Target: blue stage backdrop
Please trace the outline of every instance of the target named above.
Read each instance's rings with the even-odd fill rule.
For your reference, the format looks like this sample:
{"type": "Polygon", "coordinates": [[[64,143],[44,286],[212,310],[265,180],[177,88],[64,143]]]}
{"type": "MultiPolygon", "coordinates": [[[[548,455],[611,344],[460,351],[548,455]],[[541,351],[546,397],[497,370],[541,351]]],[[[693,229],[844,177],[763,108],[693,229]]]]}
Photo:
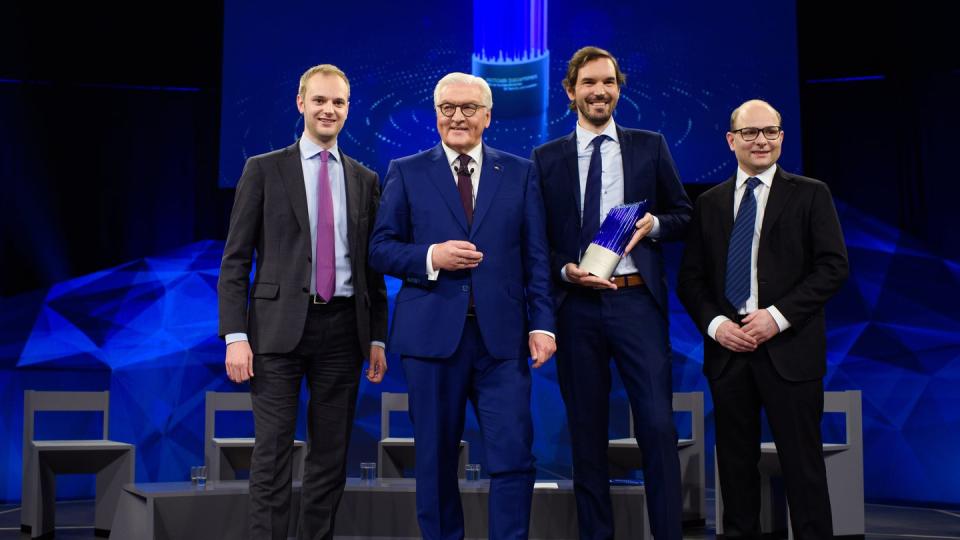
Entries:
{"type": "MultiPolygon", "coordinates": [[[[137,481],[187,480],[189,466],[202,463],[205,390],[246,391],[248,387],[227,382],[223,366],[224,346],[216,335],[216,283],[223,243],[208,241],[58,284],[49,289],[0,300],[0,431],[0,503],[20,499],[23,390],[111,390],[110,437],[137,445],[137,481]]],[[[828,390],[862,389],[866,497],[877,500],[960,504],[960,398],[956,391],[960,378],[960,319],[954,302],[960,285],[960,262],[943,260],[895,230],[842,205],[840,211],[850,252],[852,278],[828,308],[829,368],[825,383],[828,390]]],[[[540,478],[570,478],[569,440],[553,362],[534,372],[532,405],[536,432],[535,454],[540,478]]],[[[391,370],[382,386],[361,382],[357,419],[349,457],[349,473],[358,476],[360,461],[375,461],[381,391],[404,392],[405,384],[397,357],[390,356],[391,370]]],[[[670,311],[675,391],[706,390],[702,369],[702,340],[674,296],[670,311]]],[[[44,438],[89,437],[93,420],[39,415],[38,433],[44,438]]],[[[622,437],[627,433],[627,401],[619,383],[612,394],[611,436],[622,437]]],[[[218,436],[250,436],[251,416],[239,414],[218,419],[218,436]]],[[[68,497],[92,497],[92,476],[58,479],[58,493],[68,497]]],[[[713,421],[707,393],[707,483],[712,486],[713,421]]],[[[466,432],[474,459],[483,460],[475,423],[471,415],[466,432]]],[[[668,275],[673,279],[679,261],[680,245],[668,249],[668,275]]],[[[399,435],[410,434],[409,422],[398,413],[399,435]]],[[[399,283],[389,280],[391,304],[399,283]]],[[[297,437],[306,434],[302,414],[297,437]]]]}
{"type": "Polygon", "coordinates": [[[724,141],[730,111],[747,98],[764,97],[783,112],[788,139],[782,162],[789,170],[800,170],[800,134],[795,9],[794,1],[768,3],[761,11],[752,5],[705,1],[690,3],[656,2],[609,3],[589,6],[569,0],[474,0],[473,4],[429,0],[415,4],[378,0],[330,7],[300,0],[282,4],[226,0],[225,7],[221,129],[220,186],[235,186],[246,158],[291,144],[304,130],[295,105],[299,77],[308,66],[329,62],[340,66],[352,81],[349,117],[339,140],[343,151],[383,174],[390,160],[437,145],[432,91],[438,78],[451,71],[475,72],[488,79],[494,91],[493,123],[484,135],[488,144],[527,157],[534,146],[572,131],[576,122],[561,84],[567,60],[581,45],[598,45],[615,53],[628,77],[617,113],[617,121],[626,126],[663,131],[685,182],[719,182],[736,164],[724,141]]]}

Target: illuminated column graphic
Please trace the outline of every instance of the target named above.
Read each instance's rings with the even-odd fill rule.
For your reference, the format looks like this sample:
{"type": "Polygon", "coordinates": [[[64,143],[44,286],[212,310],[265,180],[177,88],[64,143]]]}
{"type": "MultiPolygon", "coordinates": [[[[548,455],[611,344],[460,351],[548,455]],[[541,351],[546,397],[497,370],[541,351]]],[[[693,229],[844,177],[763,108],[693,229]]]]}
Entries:
{"type": "Polygon", "coordinates": [[[539,115],[546,109],[549,83],[549,53],[547,45],[547,0],[474,0],[474,51],[472,57],[472,74],[485,78],[491,87],[494,95],[494,107],[498,115],[515,116],[539,115]]]}

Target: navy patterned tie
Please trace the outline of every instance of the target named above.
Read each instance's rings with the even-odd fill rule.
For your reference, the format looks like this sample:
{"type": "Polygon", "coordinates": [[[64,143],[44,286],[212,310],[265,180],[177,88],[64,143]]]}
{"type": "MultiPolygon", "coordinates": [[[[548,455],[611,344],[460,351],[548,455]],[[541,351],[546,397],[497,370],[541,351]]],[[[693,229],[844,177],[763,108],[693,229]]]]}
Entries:
{"type": "Polygon", "coordinates": [[[594,138],[590,143],[593,147],[587,175],[587,179],[584,193],[582,219],[580,239],[581,257],[593,239],[600,225],[601,187],[602,183],[601,179],[602,173],[601,146],[609,137],[601,134],[594,138]]]}
{"type": "Polygon", "coordinates": [[[752,245],[756,222],[757,206],[754,190],[761,181],[755,177],[749,177],[746,182],[746,189],[741,201],[731,234],[727,258],[725,290],[725,296],[735,308],[739,310],[744,307],[746,300],[750,297],[751,273],[751,261],[752,245]]]}

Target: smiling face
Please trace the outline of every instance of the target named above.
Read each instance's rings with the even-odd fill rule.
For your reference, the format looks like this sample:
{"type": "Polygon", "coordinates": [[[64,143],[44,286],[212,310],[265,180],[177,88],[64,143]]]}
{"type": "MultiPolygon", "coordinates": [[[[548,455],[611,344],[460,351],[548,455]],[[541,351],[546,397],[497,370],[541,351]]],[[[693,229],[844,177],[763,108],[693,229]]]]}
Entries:
{"type": "Polygon", "coordinates": [[[578,122],[582,127],[598,132],[602,130],[610,120],[619,98],[620,92],[615,66],[609,58],[599,57],[586,63],[578,70],[576,83],[573,88],[566,88],[567,96],[575,103],[578,115],[578,122]]]}
{"type": "Polygon", "coordinates": [[[329,73],[317,73],[307,80],[304,93],[297,96],[297,105],[304,118],[305,134],[315,143],[323,147],[328,148],[332,146],[344,125],[349,109],[349,89],[346,81],[338,75],[329,73]]]}
{"type": "Polygon", "coordinates": [[[490,108],[484,107],[483,95],[479,86],[471,84],[451,83],[441,88],[437,97],[438,105],[448,104],[457,105],[473,104],[480,107],[472,117],[465,117],[459,106],[452,117],[446,117],[437,108],[437,129],[443,142],[452,149],[460,153],[466,153],[481,142],[484,129],[490,125],[491,119],[490,108]]]}
{"type": "Polygon", "coordinates": [[[757,138],[752,141],[745,141],[740,133],[733,131],[745,128],[755,128],[762,129],[769,126],[780,126],[780,120],[776,112],[769,104],[759,101],[751,101],[740,107],[734,121],[732,130],[725,135],[730,149],[734,152],[740,168],[750,176],[755,176],[766,170],[777,162],[780,156],[784,133],[780,132],[778,137],[773,140],[768,140],[763,133],[758,134],[757,138]]]}

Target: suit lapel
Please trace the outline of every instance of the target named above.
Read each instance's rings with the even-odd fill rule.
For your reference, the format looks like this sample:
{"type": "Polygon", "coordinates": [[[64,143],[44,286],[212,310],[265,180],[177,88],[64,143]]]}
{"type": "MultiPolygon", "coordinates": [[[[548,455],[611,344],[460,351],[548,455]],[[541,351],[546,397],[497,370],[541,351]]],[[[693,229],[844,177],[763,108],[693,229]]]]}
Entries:
{"type": "Polygon", "coordinates": [[[279,163],[280,174],[283,181],[284,188],[287,194],[301,230],[310,231],[309,218],[303,174],[298,141],[287,148],[279,163]]]}
{"type": "Polygon", "coordinates": [[[350,162],[346,155],[341,150],[340,155],[344,176],[344,185],[346,196],[346,201],[348,220],[348,244],[353,251],[358,248],[356,232],[358,229],[360,216],[362,212],[362,194],[363,186],[359,180],[359,174],[356,168],[350,162]]]}
{"type": "Polygon", "coordinates": [[[640,187],[633,181],[632,142],[631,136],[617,125],[616,129],[620,147],[624,182],[624,203],[629,203],[639,201],[639,196],[636,190],[640,187]]]}
{"type": "Polygon", "coordinates": [[[461,204],[455,180],[453,178],[451,169],[442,146],[438,144],[431,152],[429,157],[432,163],[428,176],[430,180],[439,191],[442,198],[465,234],[469,232],[462,204],[461,204]]]}
{"type": "Polygon", "coordinates": [[[777,170],[775,174],[765,208],[760,239],[764,239],[767,233],[773,226],[781,214],[793,192],[796,183],[777,164],[777,170]]]}
{"type": "Polygon", "coordinates": [[[725,184],[721,187],[719,215],[720,237],[723,242],[723,252],[726,253],[734,221],[734,199],[736,184],[736,175],[727,180],[725,184]]]}
{"type": "Polygon", "coordinates": [[[570,191],[570,201],[573,205],[573,209],[574,213],[577,217],[576,221],[578,234],[581,227],[580,211],[581,207],[580,180],[579,176],[578,153],[576,130],[562,143],[563,159],[566,165],[567,175],[567,181],[563,187],[570,191]]]}
{"type": "Polygon", "coordinates": [[[503,168],[500,162],[500,157],[499,152],[484,145],[483,148],[483,163],[479,180],[479,184],[473,222],[470,230],[471,236],[477,231],[481,222],[491,206],[494,197],[499,188],[502,178],[503,168]]]}

